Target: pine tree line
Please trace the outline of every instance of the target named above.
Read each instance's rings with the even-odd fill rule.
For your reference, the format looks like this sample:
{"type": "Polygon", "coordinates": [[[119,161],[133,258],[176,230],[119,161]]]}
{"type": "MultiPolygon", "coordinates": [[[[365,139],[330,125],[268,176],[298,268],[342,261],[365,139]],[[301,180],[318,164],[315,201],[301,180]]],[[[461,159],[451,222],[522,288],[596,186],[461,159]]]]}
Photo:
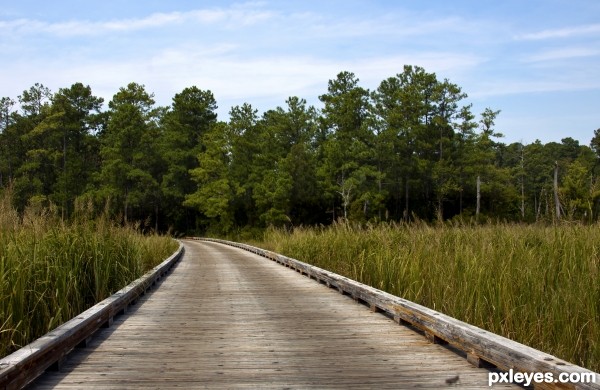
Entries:
{"type": "Polygon", "coordinates": [[[14,204],[20,211],[28,207],[55,206],[64,218],[69,218],[84,205],[93,204],[96,210],[106,210],[125,221],[141,221],[158,230],[170,228],[180,233],[231,232],[242,228],[326,224],[340,218],[356,221],[479,219],[496,219],[514,221],[597,220],[600,192],[598,165],[600,154],[600,129],[595,131],[590,148],[569,137],[559,143],[503,144],[494,122],[501,111],[488,108],[477,118],[460,87],[417,66],[405,66],[402,72],[381,82],[376,90],[364,89],[352,72],[342,72],[328,82],[327,92],[318,97],[324,106],[319,111],[298,97],[290,97],[284,105],[260,114],[248,103],[231,108],[228,121],[217,120],[217,103],[211,91],[190,87],[173,96],[171,107],[157,107],[152,94],[136,82],[119,89],[103,111],[103,99],[93,95],[90,87],[78,82],[55,93],[38,83],[18,96],[18,102],[8,97],[0,100],[0,186],[11,189],[14,204]]]}

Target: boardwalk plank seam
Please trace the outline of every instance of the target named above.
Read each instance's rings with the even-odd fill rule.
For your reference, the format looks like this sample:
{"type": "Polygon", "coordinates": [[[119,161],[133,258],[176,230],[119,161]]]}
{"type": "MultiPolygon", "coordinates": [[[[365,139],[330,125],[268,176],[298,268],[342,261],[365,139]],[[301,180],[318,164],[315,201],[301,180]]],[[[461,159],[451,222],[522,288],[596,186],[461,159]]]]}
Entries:
{"type": "Polygon", "coordinates": [[[554,356],[509,339],[474,326],[415,303],[326,270],[289,257],[246,244],[217,239],[196,237],[192,239],[220,243],[242,249],[274,261],[324,285],[334,288],[369,307],[373,311],[378,311],[392,318],[397,322],[408,324],[424,333],[429,340],[438,343],[448,343],[464,352],[469,362],[479,367],[496,367],[505,371],[512,370],[525,373],[552,373],[556,379],[561,374],[585,374],[592,373],[596,375],[596,383],[560,384],[538,384],[537,388],[555,388],[593,390],[600,390],[600,374],[562,360],[554,356]]]}
{"type": "MultiPolygon", "coordinates": [[[[337,293],[259,256],[217,243],[184,241],[186,255],[160,289],[136,306],[134,315],[116,318],[114,327],[99,332],[89,349],[75,351],[61,372],[49,372],[34,382],[30,390],[86,388],[93,389],[229,389],[238,388],[283,389],[411,389],[415,387],[432,390],[446,387],[448,379],[459,377],[457,388],[481,389],[486,386],[488,371],[473,367],[464,359],[441,346],[428,343],[423,337],[407,328],[395,325],[392,319],[372,313],[337,293]]],[[[494,388],[513,389],[515,385],[503,384],[494,388]]]]}
{"type": "Polygon", "coordinates": [[[155,285],[157,281],[167,274],[182,256],[184,252],[183,246],[180,242],[179,248],[167,259],[127,286],[36,340],[0,360],[0,389],[5,390],[20,389],[49,369],[59,369],[66,356],[76,347],[88,345],[92,335],[100,328],[111,326],[114,316],[126,312],[128,306],[134,303],[138,298],[155,285]]]}

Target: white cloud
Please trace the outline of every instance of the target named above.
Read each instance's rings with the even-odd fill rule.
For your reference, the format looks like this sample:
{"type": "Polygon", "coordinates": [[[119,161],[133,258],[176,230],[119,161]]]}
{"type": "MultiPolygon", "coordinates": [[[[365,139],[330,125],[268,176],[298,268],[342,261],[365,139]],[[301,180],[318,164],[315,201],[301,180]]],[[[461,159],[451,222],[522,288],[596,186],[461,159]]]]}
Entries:
{"type": "MultiPolygon", "coordinates": [[[[191,81],[207,86],[226,98],[247,98],[256,97],[300,95],[304,93],[320,94],[326,91],[327,80],[335,78],[338,73],[345,70],[353,72],[361,79],[361,83],[369,88],[376,88],[381,81],[402,72],[404,64],[413,64],[422,66],[429,71],[440,72],[440,77],[452,78],[452,74],[467,71],[483,60],[475,56],[452,53],[423,53],[399,56],[380,56],[341,60],[318,58],[307,55],[277,55],[246,57],[238,57],[226,47],[204,48],[191,49],[187,47],[179,50],[171,49],[157,55],[146,69],[148,76],[165,74],[165,81],[181,88],[188,87],[191,81]]],[[[145,63],[141,58],[137,63],[145,63]]]]}
{"type": "Polygon", "coordinates": [[[526,81],[515,79],[506,79],[499,82],[487,82],[479,84],[476,89],[472,90],[469,96],[475,98],[486,98],[496,96],[519,94],[558,92],[577,91],[600,89],[600,81],[593,81],[586,79],[560,80],[561,79],[526,81]]]}
{"type": "Polygon", "coordinates": [[[356,14],[349,18],[342,17],[333,19],[323,17],[317,14],[295,14],[290,16],[290,21],[304,28],[303,34],[323,39],[356,38],[363,39],[367,37],[371,38],[377,36],[384,41],[391,42],[408,38],[416,42],[441,34],[445,37],[451,36],[455,39],[460,39],[460,36],[472,34],[476,32],[481,33],[481,26],[478,22],[466,20],[456,16],[440,16],[432,17],[417,13],[402,12],[396,9],[394,13],[368,18],[363,18],[356,14]]]}
{"type": "Polygon", "coordinates": [[[596,34],[600,33],[600,24],[593,24],[589,25],[583,25],[579,26],[562,28],[558,29],[549,29],[536,32],[532,33],[523,34],[515,36],[515,39],[520,40],[540,40],[556,38],[567,38],[575,36],[587,35],[596,34]]]}
{"type": "Polygon", "coordinates": [[[566,47],[563,48],[545,51],[535,54],[529,56],[524,59],[525,62],[543,62],[548,61],[569,59],[576,58],[580,58],[597,56],[600,54],[600,50],[596,49],[592,49],[583,47],[566,47]]]}
{"type": "Polygon", "coordinates": [[[433,35],[441,30],[452,31],[458,30],[461,26],[458,19],[442,19],[420,22],[414,19],[392,20],[389,18],[358,20],[352,19],[333,22],[329,20],[323,22],[319,24],[313,24],[310,31],[324,37],[360,37],[378,35],[407,36],[412,36],[433,35]]]}
{"type": "Polygon", "coordinates": [[[122,87],[133,81],[145,85],[147,90],[154,93],[158,104],[167,106],[176,92],[193,85],[213,91],[220,107],[219,116],[233,105],[249,102],[261,110],[283,105],[286,98],[295,95],[306,99],[311,104],[319,105],[318,96],[327,91],[327,82],[343,70],[354,72],[364,88],[375,89],[381,81],[403,71],[404,64],[420,66],[462,87],[471,101],[499,108],[508,114],[511,105],[525,105],[532,110],[537,98],[564,91],[578,91],[570,96],[589,95],[580,107],[594,100],[600,87],[598,67],[600,24],[591,24],[565,15],[563,28],[553,28],[551,17],[524,22],[529,32],[513,36],[521,21],[511,15],[491,15],[486,18],[462,8],[388,2],[363,3],[357,8],[324,2],[247,2],[239,4],[212,1],[216,6],[201,5],[196,10],[186,10],[176,1],[153,9],[165,12],[144,11],[142,7],[129,7],[127,12],[139,12],[129,19],[118,13],[100,14],[80,12],[88,16],[75,18],[75,13],[57,7],[52,15],[27,10],[0,16],[0,48],[6,58],[0,65],[1,96],[16,97],[35,82],[43,83],[54,91],[78,81],[90,85],[94,93],[108,100],[122,87]],[[20,19],[14,15],[31,15],[20,19]]]}
{"type": "Polygon", "coordinates": [[[0,21],[0,32],[7,34],[24,34],[28,35],[46,33],[64,37],[69,36],[77,36],[100,35],[113,32],[127,32],[161,27],[191,22],[203,24],[220,24],[228,28],[245,27],[269,20],[275,16],[274,12],[257,9],[247,6],[233,6],[229,8],[202,9],[185,12],[155,13],[145,17],[129,19],[121,19],[105,21],[76,20],[63,22],[51,23],[29,19],[20,19],[8,21],[0,21]]]}
{"type": "Polygon", "coordinates": [[[119,88],[133,81],[145,85],[148,91],[155,93],[158,105],[167,105],[171,103],[171,98],[183,89],[193,85],[213,92],[222,109],[228,110],[232,102],[254,102],[259,100],[270,106],[260,108],[269,109],[281,104],[290,96],[299,96],[315,103],[319,95],[327,92],[327,80],[335,78],[338,73],[345,70],[353,72],[360,78],[360,84],[366,88],[375,89],[381,81],[402,71],[405,64],[424,66],[427,71],[438,73],[438,77],[453,79],[455,74],[468,71],[482,61],[479,57],[454,53],[418,53],[399,56],[377,56],[345,60],[339,60],[316,57],[309,54],[283,55],[257,53],[252,56],[241,56],[236,51],[236,46],[232,44],[194,45],[186,45],[165,49],[153,54],[141,54],[135,58],[76,61],[60,57],[47,61],[42,67],[24,62],[5,68],[4,75],[11,75],[4,80],[4,94],[15,97],[24,89],[36,82],[41,82],[55,91],[61,87],[67,87],[75,82],[82,82],[91,86],[94,93],[109,101],[119,88]]]}

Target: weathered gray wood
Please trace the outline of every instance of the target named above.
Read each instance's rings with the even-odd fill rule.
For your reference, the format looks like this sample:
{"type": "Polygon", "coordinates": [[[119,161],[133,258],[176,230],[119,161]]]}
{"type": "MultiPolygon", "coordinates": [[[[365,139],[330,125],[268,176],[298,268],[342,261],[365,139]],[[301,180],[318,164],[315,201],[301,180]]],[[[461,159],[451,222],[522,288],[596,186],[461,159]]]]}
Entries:
{"type": "Polygon", "coordinates": [[[104,326],[110,326],[116,314],[125,310],[127,306],[148,288],[154,280],[173,266],[181,257],[183,253],[183,247],[180,243],[178,250],[170,257],[138,279],[109,297],[26,346],[5,357],[0,360],[0,389],[18,389],[30,382],[54,365],[60,369],[65,356],[76,347],[86,343],[90,336],[100,328],[104,326]]]}
{"type": "MultiPolygon", "coordinates": [[[[249,251],[298,270],[354,298],[387,313],[392,317],[408,323],[426,333],[433,340],[444,341],[466,352],[471,362],[478,359],[504,370],[511,369],[525,373],[533,373],[537,372],[552,373],[556,379],[562,373],[593,373],[591,371],[530,347],[458,320],[428,308],[328,271],[282,255],[248,245],[221,240],[203,239],[222,243],[249,251]]],[[[600,389],[600,374],[596,373],[596,383],[583,383],[571,386],[565,386],[560,388],[600,389]]]]}
{"type": "MultiPolygon", "coordinates": [[[[461,389],[487,389],[487,371],[473,367],[463,358],[442,346],[429,343],[419,334],[342,296],[333,290],[256,255],[218,243],[185,241],[186,254],[172,274],[161,284],[161,288],[141,299],[128,315],[117,317],[113,327],[98,331],[89,349],[73,351],[61,372],[46,373],[32,384],[32,389],[176,389],[207,389],[255,388],[262,389],[304,388],[371,389],[444,388],[451,382],[461,389]]],[[[512,385],[502,384],[493,388],[516,388],[512,385]]]]}

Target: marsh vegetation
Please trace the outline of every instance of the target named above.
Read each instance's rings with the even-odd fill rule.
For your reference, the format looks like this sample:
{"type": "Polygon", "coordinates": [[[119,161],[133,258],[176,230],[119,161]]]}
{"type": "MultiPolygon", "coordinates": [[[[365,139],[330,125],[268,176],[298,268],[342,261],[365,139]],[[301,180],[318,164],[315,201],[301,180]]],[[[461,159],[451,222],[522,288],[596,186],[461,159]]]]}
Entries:
{"type": "Polygon", "coordinates": [[[146,271],[159,263],[176,250],[178,244],[167,236],[143,235],[134,227],[122,227],[102,217],[91,221],[85,217],[79,218],[75,217],[69,222],[63,222],[53,210],[29,208],[21,216],[11,206],[7,195],[0,199],[0,358],[39,337],[115,292],[140,276],[146,271]]]}
{"type": "Polygon", "coordinates": [[[432,226],[424,223],[381,225],[359,228],[344,223],[328,228],[297,228],[291,233],[280,230],[269,230],[259,245],[311,264],[327,269],[436,310],[461,320],[596,371],[600,371],[600,229],[598,225],[526,225],[506,224],[482,226],[442,225],[432,226]]]}

